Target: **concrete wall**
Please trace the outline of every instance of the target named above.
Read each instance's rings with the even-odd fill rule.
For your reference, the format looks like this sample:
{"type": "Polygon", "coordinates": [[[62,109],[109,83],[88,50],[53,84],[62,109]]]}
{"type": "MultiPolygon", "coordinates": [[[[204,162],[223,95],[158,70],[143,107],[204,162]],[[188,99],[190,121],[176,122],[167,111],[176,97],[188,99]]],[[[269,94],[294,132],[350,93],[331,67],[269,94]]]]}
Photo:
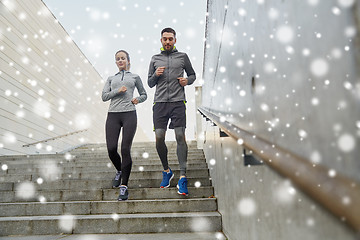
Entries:
{"type": "MultiPolygon", "coordinates": [[[[103,86],[101,77],[85,56],[41,0],[22,1],[18,0],[0,0],[0,133],[0,155],[31,153],[53,153],[85,143],[105,142],[104,133],[104,127],[108,104],[101,101],[101,93],[103,86]],[[88,129],[83,132],[38,145],[25,148],[23,145],[84,129],[88,129]]],[[[146,140],[145,136],[139,128],[136,139],[146,140]]]]}
{"type": "MultiPolygon", "coordinates": [[[[202,106],[237,126],[286,150],[300,156],[317,165],[323,165],[329,168],[331,174],[342,174],[359,182],[360,158],[359,138],[360,134],[360,123],[359,26],[359,1],[285,1],[281,0],[233,1],[222,1],[208,0],[208,13],[206,35],[202,95],[202,106]]],[[[354,239],[354,232],[293,186],[289,180],[283,178],[265,165],[248,168],[243,166],[242,147],[230,138],[219,138],[219,129],[204,122],[199,136],[204,136],[204,150],[209,163],[218,199],[219,209],[223,216],[223,228],[229,239],[354,239]]]]}
{"type": "Polygon", "coordinates": [[[336,240],[340,239],[349,240],[355,240],[354,232],[343,223],[341,219],[337,219],[301,192],[296,189],[289,180],[282,177],[265,165],[246,167],[242,155],[243,149],[235,140],[229,137],[219,138],[219,128],[208,123],[204,123],[205,139],[204,150],[210,170],[210,174],[215,188],[215,195],[218,200],[218,209],[222,215],[223,231],[229,240],[288,240],[316,240],[323,239],[336,240]]]}
{"type": "Polygon", "coordinates": [[[305,158],[317,164],[321,163],[338,172],[359,180],[360,160],[359,138],[360,134],[360,97],[359,64],[356,60],[359,54],[358,31],[359,2],[355,0],[353,5],[346,7],[342,1],[282,1],[278,0],[256,1],[215,1],[209,0],[204,67],[203,106],[209,108],[215,113],[220,113],[235,125],[305,158]]]}

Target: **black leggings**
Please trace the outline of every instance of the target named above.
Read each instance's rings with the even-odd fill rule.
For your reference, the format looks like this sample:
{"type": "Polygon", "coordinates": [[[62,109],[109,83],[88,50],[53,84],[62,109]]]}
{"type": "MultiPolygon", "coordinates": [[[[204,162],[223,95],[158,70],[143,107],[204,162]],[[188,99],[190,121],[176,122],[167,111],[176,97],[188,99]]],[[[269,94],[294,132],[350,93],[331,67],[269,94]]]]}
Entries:
{"type": "Polygon", "coordinates": [[[108,154],[110,159],[117,170],[122,172],[121,176],[122,180],[121,184],[127,186],[132,166],[132,161],[130,152],[133,139],[136,131],[137,123],[137,116],[136,111],[131,111],[129,112],[109,112],[107,117],[106,124],[106,139],[108,154]],[[122,161],[118,151],[118,142],[121,129],[122,128],[122,132],[121,151],[122,161]]]}

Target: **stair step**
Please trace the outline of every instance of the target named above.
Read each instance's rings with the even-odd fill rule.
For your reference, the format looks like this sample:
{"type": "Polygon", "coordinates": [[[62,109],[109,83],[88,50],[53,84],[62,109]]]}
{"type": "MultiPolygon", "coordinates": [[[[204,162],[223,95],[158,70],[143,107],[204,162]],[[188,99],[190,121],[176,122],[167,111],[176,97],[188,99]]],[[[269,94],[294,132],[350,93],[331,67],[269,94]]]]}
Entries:
{"type": "MultiPolygon", "coordinates": [[[[47,154],[25,155],[18,155],[0,156],[0,162],[5,161],[29,160],[38,159],[64,159],[66,156],[67,158],[74,157],[84,155],[89,156],[87,155],[92,156],[100,155],[104,158],[109,156],[106,150],[98,152],[96,151],[89,150],[87,151],[72,151],[67,153],[61,154],[47,154]]],[[[156,151],[149,150],[149,151],[145,150],[143,151],[132,151],[130,155],[134,158],[158,158],[158,155],[156,151]],[[148,153],[144,155],[143,156],[144,153],[148,153]]],[[[189,151],[188,154],[189,157],[200,155],[204,155],[202,150],[197,150],[195,151],[189,151]]],[[[176,157],[176,152],[170,151],[168,153],[170,157],[176,157]]]]}
{"type": "Polygon", "coordinates": [[[135,214],[113,214],[91,215],[35,216],[7,217],[0,218],[0,223],[1,229],[0,235],[4,236],[9,235],[55,234],[68,233],[72,233],[76,234],[83,233],[130,233],[179,232],[216,232],[221,231],[221,215],[217,212],[190,212],[185,213],[157,213],[135,214]]]}
{"type": "MultiPolygon", "coordinates": [[[[107,152],[95,152],[87,151],[89,152],[78,153],[74,153],[72,152],[68,154],[67,154],[63,156],[69,158],[67,159],[74,158],[94,157],[105,158],[109,158],[107,152]]],[[[131,157],[134,159],[159,159],[157,152],[139,152],[135,153],[131,153],[131,157]]],[[[188,154],[188,158],[190,159],[198,157],[204,157],[204,153],[202,151],[200,152],[189,152],[188,154]]],[[[172,153],[168,152],[168,158],[171,159],[177,159],[177,155],[176,153],[172,153]]]]}
{"type": "MultiPolygon", "coordinates": [[[[154,148],[155,150],[155,142],[134,142],[132,146],[132,149],[137,148],[154,148]]],[[[88,144],[81,146],[75,149],[81,149],[102,148],[106,148],[106,144],[104,143],[100,143],[98,144],[88,144]]],[[[165,142],[168,148],[171,149],[176,148],[177,143],[175,142],[177,141],[167,141],[165,142]]],[[[192,148],[197,149],[197,142],[195,141],[187,141],[187,145],[190,150],[192,148]]],[[[119,146],[120,148],[120,143],[119,146]]]]}
{"type": "MultiPolygon", "coordinates": [[[[33,174],[25,174],[27,173],[21,174],[18,173],[14,174],[8,174],[4,176],[0,176],[0,180],[15,181],[32,181],[45,176],[45,178],[60,180],[73,179],[78,179],[82,180],[93,179],[99,180],[110,179],[114,178],[115,174],[115,169],[106,169],[108,170],[101,173],[97,172],[86,172],[88,171],[80,172],[75,171],[66,173],[58,174],[52,174],[49,176],[46,172],[42,173],[36,173],[37,171],[33,174]]],[[[146,179],[151,179],[162,178],[162,169],[158,169],[157,171],[131,171],[131,179],[139,179],[137,180],[146,179]]],[[[209,176],[207,167],[202,169],[191,169],[187,171],[187,176],[195,178],[196,177],[200,178],[209,176]]],[[[174,176],[180,176],[180,170],[173,170],[174,176]]],[[[61,168],[55,170],[61,172],[61,168]]]]}
{"type": "MultiPolygon", "coordinates": [[[[90,190],[107,189],[112,188],[112,178],[108,180],[98,180],[94,179],[82,180],[62,180],[50,182],[45,182],[40,185],[34,182],[33,183],[36,189],[41,190],[70,190],[77,191],[90,190]]],[[[134,179],[130,178],[129,183],[129,188],[159,188],[161,180],[161,178],[153,179],[134,179]]],[[[203,186],[211,186],[211,181],[208,177],[200,178],[188,178],[188,187],[196,186],[195,184],[203,186]]],[[[0,182],[0,191],[15,191],[21,182],[17,183],[11,182],[0,182]]],[[[172,180],[170,187],[176,187],[177,181],[172,180]]]]}
{"type": "MultiPolygon", "coordinates": [[[[6,161],[1,161],[0,164],[2,165],[4,164],[18,166],[37,166],[43,164],[50,163],[61,164],[70,163],[84,165],[87,163],[111,163],[110,159],[106,156],[100,158],[98,157],[76,157],[70,160],[66,160],[65,157],[59,158],[36,158],[30,159],[26,158],[6,161]]],[[[153,159],[136,158],[132,158],[133,164],[156,164],[162,163],[158,157],[153,159]]],[[[200,163],[205,163],[205,157],[191,158],[190,156],[187,160],[187,164],[200,163]]],[[[177,156],[172,158],[171,159],[171,155],[168,159],[169,164],[178,164],[177,156]]]]}
{"type": "MultiPolygon", "coordinates": [[[[50,166],[50,165],[39,164],[25,165],[8,165],[8,169],[5,171],[0,171],[0,176],[9,174],[13,174],[19,172],[23,173],[30,172],[32,173],[37,172],[41,169],[45,169],[53,167],[60,167],[64,173],[71,172],[108,172],[115,171],[113,164],[109,161],[105,161],[101,162],[94,162],[90,163],[71,162],[59,163],[55,165],[50,166]]],[[[144,171],[163,170],[160,161],[156,164],[150,164],[146,162],[144,164],[140,164],[136,162],[132,164],[132,171],[137,171],[135,170],[144,171]]],[[[187,163],[187,169],[193,169],[208,168],[208,165],[204,162],[197,163],[187,163]]],[[[179,165],[177,161],[176,164],[171,164],[171,170],[179,170],[179,165]]]]}
{"type": "Polygon", "coordinates": [[[68,240],[80,240],[78,239],[87,240],[112,240],[116,239],[123,240],[137,240],[141,239],[152,240],[185,240],[225,240],[226,238],[222,232],[198,232],[192,233],[182,232],[180,233],[158,233],[136,234],[71,234],[49,235],[32,235],[31,237],[27,236],[11,236],[0,239],[15,240],[68,240]]]}
{"type": "MultiPolygon", "coordinates": [[[[87,152],[91,151],[102,152],[107,152],[107,147],[105,146],[101,146],[103,147],[82,148],[77,148],[70,151],[68,151],[72,153],[77,152],[87,152]]],[[[156,149],[155,145],[151,145],[153,146],[141,147],[136,147],[132,146],[131,151],[132,153],[141,152],[157,152],[156,149]]],[[[193,147],[188,145],[188,152],[202,152],[202,149],[197,149],[199,148],[193,147]]],[[[176,152],[176,148],[168,147],[168,151],[169,153],[176,152]]],[[[121,149],[121,146],[118,146],[118,149],[121,149]]]]}
{"type": "MultiPolygon", "coordinates": [[[[48,202],[63,201],[86,201],[90,200],[97,201],[103,201],[116,200],[119,194],[119,189],[107,189],[85,190],[51,190],[44,190],[36,192],[36,196],[25,199],[18,197],[16,191],[0,191],[0,202],[4,203],[19,202],[30,202],[44,200],[48,202]]],[[[129,200],[154,199],[181,199],[204,198],[208,198],[214,196],[214,191],[212,186],[204,186],[202,187],[188,187],[189,192],[189,196],[184,196],[177,194],[177,188],[175,187],[163,189],[159,188],[129,188],[129,200]]]]}
{"type": "MultiPolygon", "coordinates": [[[[106,179],[98,179],[94,178],[88,179],[61,179],[54,181],[45,182],[41,184],[36,184],[39,189],[64,189],[83,190],[104,189],[112,187],[112,180],[114,176],[110,176],[110,178],[106,179]]],[[[159,175],[154,178],[148,179],[135,179],[130,174],[129,185],[130,188],[149,187],[155,187],[155,188],[159,187],[162,177],[159,175]]],[[[206,176],[207,177],[187,177],[188,181],[188,186],[194,186],[196,182],[200,182],[202,186],[207,186],[211,185],[210,179],[206,176]]],[[[171,186],[177,186],[177,180],[171,182],[171,186]]],[[[15,183],[15,190],[17,185],[22,183],[15,183]]],[[[37,181],[33,178],[33,182],[37,181]]],[[[179,176],[175,176],[175,180],[176,178],[179,176]]]]}
{"type": "Polygon", "coordinates": [[[40,202],[17,203],[0,203],[0,216],[3,217],[26,216],[36,216],[40,215],[44,216],[53,215],[61,215],[65,213],[71,213],[76,215],[97,214],[110,214],[115,213],[119,214],[142,213],[157,213],[192,212],[217,211],[216,198],[196,198],[194,199],[168,199],[146,200],[131,200],[119,202],[117,201],[76,201],[56,202],[38,203],[40,202]]]}

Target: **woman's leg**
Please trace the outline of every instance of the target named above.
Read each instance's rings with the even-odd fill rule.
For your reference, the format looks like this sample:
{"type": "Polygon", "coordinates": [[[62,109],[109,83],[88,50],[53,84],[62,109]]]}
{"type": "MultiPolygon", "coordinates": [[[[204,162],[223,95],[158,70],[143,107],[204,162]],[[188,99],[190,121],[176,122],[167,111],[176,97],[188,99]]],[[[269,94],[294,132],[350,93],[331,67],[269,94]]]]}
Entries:
{"type": "Polygon", "coordinates": [[[132,166],[131,149],[133,139],[136,131],[137,123],[137,118],[136,111],[130,111],[132,112],[127,112],[123,114],[123,126],[122,141],[121,145],[122,165],[122,183],[120,184],[127,186],[132,166]]]}
{"type": "Polygon", "coordinates": [[[106,141],[108,153],[108,155],[113,164],[118,171],[121,171],[121,159],[119,154],[118,153],[118,141],[121,128],[121,122],[118,114],[114,113],[108,113],[105,129],[106,131],[106,141]]]}

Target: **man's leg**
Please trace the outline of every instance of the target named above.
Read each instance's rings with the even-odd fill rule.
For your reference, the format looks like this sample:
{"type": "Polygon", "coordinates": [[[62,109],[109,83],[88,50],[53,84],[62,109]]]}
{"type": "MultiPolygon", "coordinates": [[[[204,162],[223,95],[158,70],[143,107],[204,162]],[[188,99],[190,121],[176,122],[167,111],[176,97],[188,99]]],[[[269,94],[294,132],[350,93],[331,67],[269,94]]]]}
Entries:
{"type": "Polygon", "coordinates": [[[154,103],[153,110],[153,120],[155,132],[156,142],[156,147],[158,154],[163,166],[164,171],[162,172],[163,178],[159,188],[165,188],[170,187],[170,182],[174,175],[168,165],[168,151],[167,147],[165,143],[165,137],[167,125],[169,119],[168,110],[168,103],[154,103]]]}
{"type": "Polygon", "coordinates": [[[165,143],[165,136],[166,130],[164,129],[155,129],[156,143],[156,148],[160,159],[162,163],[163,167],[164,170],[168,170],[168,159],[167,157],[168,151],[167,147],[165,143]]]}
{"type": "Polygon", "coordinates": [[[180,167],[180,178],[185,177],[186,175],[186,171],[187,159],[188,149],[185,137],[185,127],[178,127],[174,128],[176,140],[177,142],[177,155],[180,167]]]}
{"type": "Polygon", "coordinates": [[[165,136],[166,130],[164,129],[155,129],[156,139],[156,147],[157,151],[162,163],[164,171],[162,172],[163,176],[162,183],[161,181],[160,188],[165,188],[170,187],[170,183],[174,175],[171,169],[169,168],[168,163],[167,153],[168,153],[167,147],[165,143],[165,136]]]}
{"type": "Polygon", "coordinates": [[[180,178],[177,185],[178,189],[178,194],[187,196],[188,194],[186,171],[187,158],[188,148],[186,142],[185,136],[186,118],[186,108],[185,103],[181,102],[177,102],[179,103],[174,103],[174,107],[172,110],[171,119],[174,127],[175,135],[177,143],[177,155],[180,167],[180,178]]]}

